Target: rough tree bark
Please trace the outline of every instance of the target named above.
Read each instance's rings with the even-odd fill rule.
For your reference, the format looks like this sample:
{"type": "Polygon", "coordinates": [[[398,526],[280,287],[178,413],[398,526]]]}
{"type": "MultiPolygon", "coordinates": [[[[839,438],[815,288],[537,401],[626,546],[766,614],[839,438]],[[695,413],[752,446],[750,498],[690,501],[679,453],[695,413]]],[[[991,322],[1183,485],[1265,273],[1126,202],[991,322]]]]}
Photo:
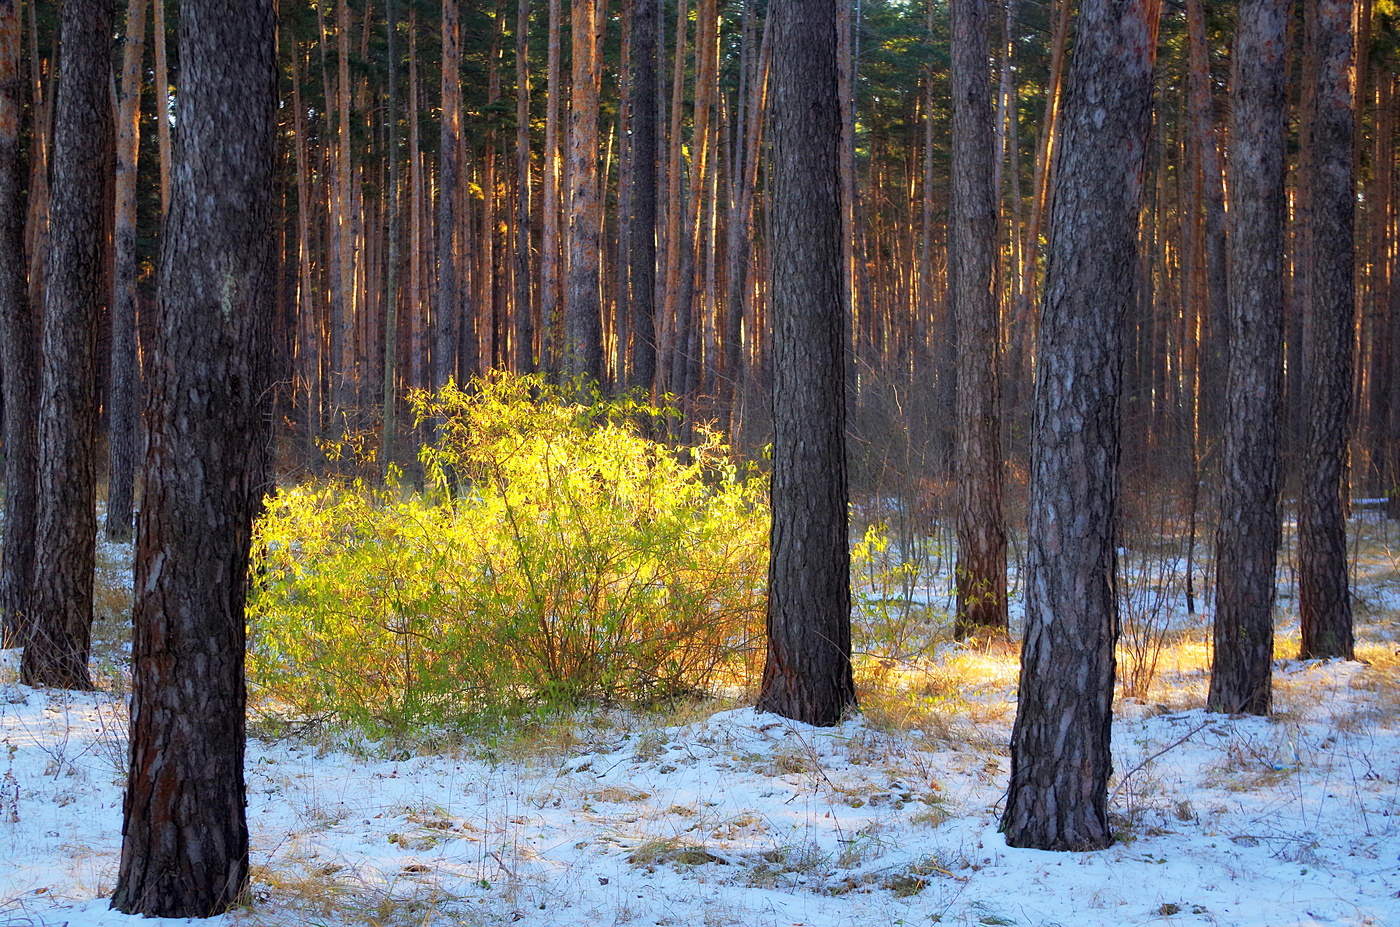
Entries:
{"type": "Polygon", "coordinates": [[[1208,707],[1211,711],[1267,714],[1270,708],[1276,558],[1279,540],[1279,419],[1282,387],[1285,128],[1284,58],[1288,0],[1242,0],[1234,52],[1231,193],[1230,271],[1234,285],[1230,291],[1229,335],[1231,347],[1223,412],[1225,427],[1217,553],[1214,649],[1208,707]]]}
{"type": "Polygon", "coordinates": [[[1008,628],[1006,589],[1006,541],[1002,506],[1002,463],[1000,445],[998,303],[995,290],[996,238],[996,196],[993,180],[994,147],[986,39],[990,12],[988,0],[956,0],[951,4],[953,125],[952,148],[952,247],[950,257],[957,351],[955,472],[957,487],[957,543],[955,636],[962,639],[978,633],[1006,634],[1008,628]]]}
{"type": "Polygon", "coordinates": [[[95,547],[95,473],[98,406],[96,384],[98,323],[107,299],[103,269],[105,190],[112,149],[111,67],[112,10],[110,4],[63,0],[61,28],[62,57],[56,103],[48,258],[46,268],[42,371],[39,401],[39,489],[35,563],[45,567],[36,571],[30,606],[31,621],[20,673],[26,685],[91,689],[87,665],[93,609],[93,578],[95,547]]]}
{"type": "Polygon", "coordinates": [[[1353,103],[1350,79],[1353,49],[1352,0],[1309,0],[1315,5],[1314,42],[1317,58],[1314,104],[1307,128],[1312,153],[1304,181],[1311,197],[1305,219],[1309,229],[1311,274],[1306,298],[1310,329],[1307,444],[1305,448],[1299,522],[1299,581],[1302,657],[1353,657],[1352,611],[1349,593],[1343,491],[1352,399],[1354,291],[1354,242],[1353,103]]]}
{"type": "Polygon", "coordinates": [[[1051,215],[1049,264],[1040,326],[1031,474],[1026,622],[1017,716],[1013,730],[1009,792],[1001,825],[1009,845],[1052,850],[1095,850],[1112,842],[1106,811],[1117,622],[1115,527],[1117,513],[1122,337],[1124,314],[1133,305],[1138,218],[1148,131],[1159,0],[1085,0],[1081,8],[1055,167],[1056,188],[1051,215]]]}
{"type": "Polygon", "coordinates": [[[232,7],[224,0],[182,0],[179,27],[181,83],[176,130],[178,163],[162,249],[159,313],[147,410],[151,431],[144,475],[145,499],[138,520],[130,771],[125,802],[121,864],[112,907],[127,913],[167,917],[201,917],[219,914],[238,900],[248,884],[248,852],[243,769],[245,734],[244,617],[251,525],[267,485],[272,400],[273,252],[272,220],[277,92],[273,0],[249,0],[232,7]]]}
{"type": "Polygon", "coordinates": [[[22,24],[18,0],[0,0],[0,364],[3,368],[5,522],[0,563],[0,609],[4,613],[0,631],[0,647],[21,646],[28,623],[28,604],[34,573],[34,535],[36,526],[37,412],[36,399],[39,375],[36,347],[39,332],[28,291],[24,243],[26,175],[22,151],[21,125],[26,93],[26,80],[22,63],[22,24]]]}
{"type": "Polygon", "coordinates": [[[856,704],[851,662],[847,486],[844,435],[845,318],[842,267],[842,209],[838,158],[841,134],[836,53],[838,0],[775,0],[769,12],[774,17],[772,222],[773,402],[774,429],[771,548],[767,618],[768,647],[757,709],[811,724],[834,725],[856,704]]]}
{"type": "Polygon", "coordinates": [[[147,0],[129,0],[118,112],[116,162],[110,381],[108,400],[109,458],[108,493],[105,529],[109,541],[124,542],[131,538],[135,478],[140,426],[137,410],[139,389],[136,343],[136,190],[140,133],[140,93],[143,80],[142,60],[145,46],[147,0]]]}

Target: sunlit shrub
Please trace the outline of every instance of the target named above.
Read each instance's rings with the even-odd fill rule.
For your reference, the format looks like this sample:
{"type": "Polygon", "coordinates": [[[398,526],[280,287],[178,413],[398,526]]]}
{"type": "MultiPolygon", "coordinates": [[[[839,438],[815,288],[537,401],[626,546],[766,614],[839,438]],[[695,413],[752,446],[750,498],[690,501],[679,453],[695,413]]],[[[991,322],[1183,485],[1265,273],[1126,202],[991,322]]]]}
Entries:
{"type": "Polygon", "coordinates": [[[250,677],[259,694],[301,716],[338,718],[375,732],[585,701],[647,701],[710,688],[734,668],[762,627],[768,519],[764,486],[755,473],[739,466],[714,434],[702,433],[694,445],[678,451],[646,437],[657,410],[551,385],[540,378],[493,375],[462,391],[454,387],[412,397],[420,421],[435,423],[437,438],[421,455],[427,482],[424,490],[329,480],[308,483],[276,494],[257,528],[255,586],[250,605],[250,677]]]}

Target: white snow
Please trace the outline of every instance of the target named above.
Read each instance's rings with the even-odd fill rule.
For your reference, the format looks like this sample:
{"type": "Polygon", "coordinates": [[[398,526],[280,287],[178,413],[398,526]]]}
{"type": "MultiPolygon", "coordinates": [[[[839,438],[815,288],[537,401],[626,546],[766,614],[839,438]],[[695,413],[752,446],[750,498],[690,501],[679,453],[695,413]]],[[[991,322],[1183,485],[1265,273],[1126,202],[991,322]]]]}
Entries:
{"type": "MultiPolygon", "coordinates": [[[[1006,753],[1012,715],[1004,685],[971,696],[999,709],[978,719],[951,717],[952,737],[883,729],[860,717],[831,730],[804,727],[741,706],[668,728],[634,715],[595,716],[579,728],[580,748],[515,760],[484,745],[416,757],[340,738],[335,750],[293,740],[249,743],[247,767],[254,895],[249,907],[205,923],[216,925],[496,925],[607,927],[624,924],[837,927],[932,924],[1109,927],[1156,924],[1292,927],[1400,925],[1400,727],[1393,688],[1362,663],[1280,661],[1276,667],[1276,714],[1270,719],[1224,717],[1178,706],[1203,702],[1205,680],[1199,670],[1177,672],[1171,703],[1122,700],[1113,732],[1115,770],[1110,809],[1121,840],[1100,852],[1061,854],[1007,848],[996,826],[1009,768],[1006,753]]],[[[16,684],[18,652],[3,651],[0,662],[0,927],[109,927],[166,922],[131,919],[107,910],[119,860],[126,710],[119,694],[47,693],[16,684]]],[[[1370,640],[1395,641],[1394,611],[1368,619],[1370,640]]],[[[1362,599],[1395,601],[1394,578],[1360,592],[1362,599]]]]}

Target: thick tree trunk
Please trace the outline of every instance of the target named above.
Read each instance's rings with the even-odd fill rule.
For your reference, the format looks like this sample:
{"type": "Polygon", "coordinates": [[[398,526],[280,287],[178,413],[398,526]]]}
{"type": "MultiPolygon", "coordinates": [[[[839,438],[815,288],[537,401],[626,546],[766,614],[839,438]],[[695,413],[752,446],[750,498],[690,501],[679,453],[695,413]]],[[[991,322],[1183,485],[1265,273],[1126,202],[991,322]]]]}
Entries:
{"type": "Polygon", "coordinates": [[[0,647],[21,646],[27,633],[30,591],[33,584],[36,507],[38,357],[36,348],[39,332],[28,290],[24,242],[26,177],[21,145],[21,127],[27,83],[22,66],[22,27],[19,0],[0,0],[0,364],[3,370],[5,524],[0,559],[0,647]]]}
{"type": "Polygon", "coordinates": [[[656,0],[635,0],[632,4],[629,98],[632,138],[630,192],[631,211],[627,218],[629,304],[633,339],[631,385],[648,393],[655,389],[657,361],[655,296],[656,292],[656,271],[658,119],[658,41],[660,5],[656,0]]]}
{"type": "Polygon", "coordinates": [[[996,200],[992,172],[995,157],[986,48],[989,0],[957,0],[951,5],[953,126],[952,175],[952,239],[956,244],[950,255],[958,358],[955,469],[958,499],[955,637],[964,638],[979,633],[1005,634],[1008,628],[1006,589],[1006,542],[1002,504],[1002,464],[1000,446],[998,303],[994,287],[996,254],[996,200]]]}
{"type": "Polygon", "coordinates": [[[158,329],[147,410],[151,431],[138,529],[130,764],[125,801],[121,866],[111,906],[126,913],[166,917],[203,917],[219,914],[239,900],[248,882],[248,852],[243,765],[245,737],[245,606],[251,526],[267,485],[271,416],[272,228],[277,86],[273,0],[248,0],[232,10],[223,0],[182,0],[179,39],[182,81],[176,129],[179,155],[162,254],[158,329]]]}
{"type": "Polygon", "coordinates": [[[1031,478],[1026,624],[1017,715],[1012,736],[1010,785],[1002,825],[1009,846],[1056,850],[1100,849],[1112,841],[1106,808],[1118,609],[1116,595],[1116,536],[1123,322],[1132,301],[1139,208],[1150,122],[1152,75],[1159,10],[1157,0],[1085,0],[1082,6],[1056,163],[1056,188],[1050,224],[1050,258],[1039,335],[1031,478]]]}
{"type": "Polygon", "coordinates": [[[44,565],[36,574],[30,606],[31,622],[21,667],[22,680],[28,685],[73,688],[91,688],[87,665],[93,609],[93,578],[95,547],[95,473],[98,406],[96,385],[98,324],[108,296],[103,268],[104,213],[108,205],[104,193],[112,149],[112,114],[110,102],[112,11],[108,4],[65,0],[62,9],[62,58],[56,105],[49,254],[46,269],[42,375],[39,402],[39,491],[35,563],[44,565]]]}
{"type": "Polygon", "coordinates": [[[1355,206],[1352,141],[1353,128],[1350,74],[1352,59],[1352,0],[1310,0],[1315,6],[1316,87],[1312,117],[1306,128],[1311,144],[1311,160],[1304,182],[1309,188],[1310,284],[1306,298],[1311,330],[1308,394],[1308,438],[1304,459],[1299,524],[1299,579],[1302,657],[1353,657],[1352,613],[1349,590],[1343,491],[1352,399],[1354,293],[1353,244],[1355,206]]]}
{"type": "Polygon", "coordinates": [[[598,14],[598,0],[572,0],[572,75],[569,121],[569,196],[568,287],[565,311],[565,336],[563,367],[565,373],[601,382],[604,374],[601,313],[599,290],[601,252],[598,125],[599,97],[598,87],[601,20],[598,14]]]}
{"type": "Polygon", "coordinates": [[[118,111],[115,197],[113,293],[112,299],[110,385],[108,400],[109,457],[108,492],[105,526],[108,539],[121,543],[131,538],[135,473],[140,424],[137,412],[139,388],[136,342],[137,304],[136,279],[136,189],[139,149],[139,104],[142,82],[147,0],[129,0],[118,111]]]}
{"type": "Polygon", "coordinates": [[[836,0],[775,0],[771,8],[775,32],[773,75],[772,274],[774,377],[773,400],[774,430],[771,549],[767,619],[768,648],[757,708],[809,724],[834,725],[856,704],[851,661],[847,488],[844,437],[845,307],[842,267],[842,211],[839,165],[840,123],[838,98],[836,0]]]}
{"type": "Polygon", "coordinates": [[[1289,0],[1243,0],[1234,52],[1230,259],[1233,286],[1230,292],[1229,336],[1231,348],[1223,410],[1225,427],[1217,553],[1214,649],[1208,707],[1212,711],[1267,714],[1270,708],[1276,556],[1279,542],[1279,415],[1281,411],[1285,148],[1284,42],[1289,0]]]}

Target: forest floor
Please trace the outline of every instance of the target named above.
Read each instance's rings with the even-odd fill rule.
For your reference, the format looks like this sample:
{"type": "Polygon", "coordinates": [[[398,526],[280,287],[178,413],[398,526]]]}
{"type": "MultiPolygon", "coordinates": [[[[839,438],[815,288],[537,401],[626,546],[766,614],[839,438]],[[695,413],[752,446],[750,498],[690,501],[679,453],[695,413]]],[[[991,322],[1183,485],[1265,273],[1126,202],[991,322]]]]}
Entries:
{"type": "MultiPolygon", "coordinates": [[[[1400,925],[1400,562],[1395,547],[1372,536],[1357,556],[1358,662],[1298,661],[1295,604],[1282,590],[1273,716],[1266,719],[1205,714],[1209,628],[1204,616],[1179,621],[1164,641],[1153,683],[1140,699],[1118,699],[1110,806],[1118,842],[1102,852],[1067,854],[1008,849],[996,828],[1006,780],[1018,655],[1009,647],[937,648],[926,660],[885,662],[864,675],[864,714],[833,729],[805,728],[735,703],[688,707],[663,715],[596,712],[489,742],[411,749],[366,745],[345,735],[251,740],[247,765],[254,884],[249,906],[210,923],[229,925],[713,925],[833,927],[935,924],[1106,927],[1158,924],[1208,924],[1248,927],[1400,925]]],[[[97,667],[104,687],[94,695],[36,691],[14,683],[18,652],[0,654],[0,926],[93,927],[145,924],[107,911],[119,856],[125,713],[120,653],[97,667]]],[[[120,601],[122,549],[102,550],[113,602],[120,601]]]]}

